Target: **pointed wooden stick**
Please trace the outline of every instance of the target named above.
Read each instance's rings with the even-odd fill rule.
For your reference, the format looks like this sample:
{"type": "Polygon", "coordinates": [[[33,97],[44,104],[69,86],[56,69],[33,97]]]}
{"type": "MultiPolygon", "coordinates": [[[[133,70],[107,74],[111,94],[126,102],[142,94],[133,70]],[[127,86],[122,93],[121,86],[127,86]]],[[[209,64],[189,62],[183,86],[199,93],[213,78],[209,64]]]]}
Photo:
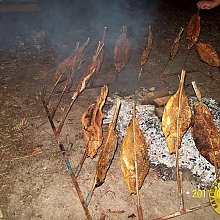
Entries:
{"type": "Polygon", "coordinates": [[[85,151],[82,158],[81,159],[79,163],[76,168],[75,175],[77,177],[78,177],[83,165],[86,158],[87,157],[86,150],[85,151]]]}
{"type": "Polygon", "coordinates": [[[55,125],[53,121],[53,119],[51,119],[50,112],[47,106],[47,103],[45,99],[44,98],[44,94],[42,93],[40,94],[41,98],[45,111],[47,115],[47,117],[49,121],[51,126],[54,133],[55,134],[56,133],[56,129],[55,125]]]}
{"type": "Polygon", "coordinates": [[[202,102],[202,98],[200,90],[199,90],[195,81],[193,81],[192,84],[194,90],[198,101],[201,102],[202,102]]]}
{"type": "Polygon", "coordinates": [[[79,186],[76,178],[73,172],[73,170],[68,159],[65,159],[65,162],[71,177],[71,178],[76,190],[81,203],[87,219],[90,220],[92,220],[92,218],[89,211],[85,201],[81,190],[79,186]]]}
{"type": "Polygon", "coordinates": [[[88,193],[86,199],[86,205],[88,206],[91,201],[92,197],[94,193],[96,183],[95,180],[91,189],[88,193]]]}
{"type": "Polygon", "coordinates": [[[46,101],[47,106],[48,105],[52,96],[52,95],[60,80],[64,74],[64,72],[63,72],[56,81],[51,91],[47,100],[46,101]]]}
{"type": "Polygon", "coordinates": [[[162,77],[163,76],[166,69],[168,65],[171,60],[170,58],[169,58],[166,63],[162,71],[160,76],[162,77]]]}
{"type": "Polygon", "coordinates": [[[104,27],[103,38],[102,39],[102,43],[106,42],[105,41],[105,39],[107,27],[104,27]]]}
{"type": "Polygon", "coordinates": [[[56,105],[53,109],[50,115],[52,121],[54,117],[58,108],[65,93],[67,88],[67,85],[64,86],[66,87],[64,87],[59,99],[56,105]]]}
{"type": "Polygon", "coordinates": [[[144,48],[142,52],[141,61],[141,68],[138,76],[138,80],[139,80],[142,74],[142,72],[146,65],[148,59],[150,55],[151,49],[152,51],[153,41],[153,36],[151,28],[151,25],[149,25],[148,30],[147,44],[144,48]]]}
{"type": "Polygon", "coordinates": [[[138,80],[139,80],[142,74],[143,68],[142,66],[140,69],[140,71],[138,76],[138,80]]]}
{"type": "Polygon", "coordinates": [[[51,119],[52,121],[60,104],[65,93],[69,87],[70,86],[72,85],[72,79],[73,78],[69,77],[68,78],[63,89],[59,99],[56,105],[53,109],[50,115],[51,119]]]}
{"type": "Polygon", "coordinates": [[[186,64],[190,55],[191,50],[193,48],[191,48],[189,49],[188,49],[186,57],[183,64],[183,68],[181,69],[186,69],[186,64]]]}
{"type": "MultiPolygon", "coordinates": [[[[214,165],[216,177],[217,179],[219,177],[219,173],[218,166],[217,162],[216,153],[218,154],[219,153],[213,150],[214,158],[214,165]]],[[[210,141],[212,145],[212,140],[210,137],[210,141]]]]}
{"type": "Polygon", "coordinates": [[[181,145],[180,138],[179,139],[180,127],[180,115],[182,106],[181,105],[182,98],[183,86],[184,88],[185,74],[186,74],[185,70],[182,70],[181,75],[180,85],[179,102],[178,107],[177,124],[177,138],[175,147],[176,155],[176,174],[178,189],[180,201],[180,211],[185,210],[184,203],[183,193],[182,184],[182,173],[180,172],[179,161],[179,145],[181,145]]]}
{"type": "Polygon", "coordinates": [[[206,207],[210,206],[210,202],[208,202],[203,204],[187,209],[184,210],[186,211],[182,211],[171,214],[166,216],[153,219],[154,220],[166,220],[174,218],[180,216],[184,215],[188,213],[193,212],[206,207]]]}
{"type": "Polygon", "coordinates": [[[166,69],[170,61],[172,61],[177,54],[178,53],[181,37],[181,36],[184,30],[185,29],[181,27],[177,36],[174,40],[172,46],[171,45],[170,55],[168,60],[161,74],[161,78],[163,76],[166,69]]]}
{"type": "Polygon", "coordinates": [[[137,206],[138,218],[139,220],[143,220],[143,212],[140,200],[139,189],[138,172],[137,158],[136,145],[136,140],[135,127],[136,111],[136,106],[134,102],[133,105],[133,124],[134,140],[134,148],[135,164],[135,171],[136,185],[137,201],[137,206]]]}

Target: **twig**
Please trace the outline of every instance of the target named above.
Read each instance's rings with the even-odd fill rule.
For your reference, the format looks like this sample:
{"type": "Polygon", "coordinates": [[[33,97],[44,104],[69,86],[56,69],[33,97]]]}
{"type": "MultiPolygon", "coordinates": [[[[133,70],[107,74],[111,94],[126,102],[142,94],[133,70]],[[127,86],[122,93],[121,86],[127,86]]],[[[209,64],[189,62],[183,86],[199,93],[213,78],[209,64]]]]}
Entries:
{"type": "Polygon", "coordinates": [[[34,154],[24,156],[20,157],[16,157],[10,160],[11,162],[17,160],[29,158],[33,156],[35,156],[44,152],[41,151],[39,152],[38,152],[34,154]]]}
{"type": "Polygon", "coordinates": [[[143,68],[142,66],[141,68],[138,76],[138,80],[139,80],[142,74],[143,68]]]}
{"type": "Polygon", "coordinates": [[[56,137],[56,128],[54,123],[52,118],[51,120],[51,118],[50,113],[48,108],[47,105],[47,104],[44,98],[44,94],[40,94],[44,108],[47,115],[47,117],[51,125],[53,131],[56,137]]]}
{"type": "Polygon", "coordinates": [[[63,71],[62,74],[61,73],[58,79],[57,79],[52,89],[46,102],[47,106],[49,104],[50,100],[55,89],[60,81],[60,80],[64,74],[65,71],[63,71]]]}
{"type": "Polygon", "coordinates": [[[53,109],[50,116],[51,118],[52,119],[53,119],[59,106],[64,95],[66,91],[67,87],[68,88],[67,84],[68,86],[68,82],[67,82],[63,89],[63,90],[58,101],[56,105],[53,109]]]}
{"type": "Polygon", "coordinates": [[[0,173],[0,176],[7,175],[9,173],[7,172],[3,172],[5,173],[0,173]]]}
{"type": "MultiPolygon", "coordinates": [[[[187,62],[192,48],[188,49],[186,57],[183,64],[183,68],[181,69],[186,69],[186,64],[187,62]]],[[[194,44],[195,44],[195,43],[194,42],[194,44]]]]}
{"type": "Polygon", "coordinates": [[[171,60],[170,58],[169,58],[166,63],[162,71],[160,76],[162,77],[163,76],[166,69],[168,65],[171,60]]]}
{"type": "Polygon", "coordinates": [[[147,45],[148,46],[144,47],[141,58],[141,68],[138,76],[138,80],[139,80],[142,74],[142,72],[146,65],[148,59],[150,55],[151,49],[152,51],[153,39],[153,35],[151,29],[151,25],[149,25],[149,28],[147,40],[147,45]]]}
{"type": "Polygon", "coordinates": [[[76,168],[75,175],[77,178],[79,174],[83,165],[85,160],[87,156],[86,149],[85,151],[82,158],[81,159],[79,163],[76,168]]]}
{"type": "Polygon", "coordinates": [[[165,220],[173,218],[184,215],[188,213],[193,212],[206,207],[210,206],[210,202],[208,202],[203,204],[202,204],[198,206],[193,207],[188,209],[186,209],[182,211],[178,212],[162,217],[153,219],[154,220],[165,220]]]}
{"type": "MultiPolygon", "coordinates": [[[[217,179],[219,176],[218,166],[217,162],[216,153],[218,154],[218,152],[216,152],[213,148],[214,160],[214,165],[216,177],[217,179]]],[[[212,141],[212,140],[213,139],[209,138],[212,146],[213,146],[212,141]]]]}
{"type": "Polygon", "coordinates": [[[103,35],[102,42],[104,45],[106,33],[107,27],[104,27],[103,35]]]}
{"type": "Polygon", "coordinates": [[[106,214],[104,213],[103,212],[100,216],[100,220],[105,220],[106,218],[106,214]]]}
{"type": "Polygon", "coordinates": [[[37,128],[35,129],[37,129],[46,124],[47,122],[47,120],[45,121],[39,125],[35,127],[37,128]]]}
{"type": "Polygon", "coordinates": [[[91,201],[92,197],[94,193],[96,183],[95,180],[91,189],[88,193],[86,199],[86,205],[88,206],[91,201]]]}

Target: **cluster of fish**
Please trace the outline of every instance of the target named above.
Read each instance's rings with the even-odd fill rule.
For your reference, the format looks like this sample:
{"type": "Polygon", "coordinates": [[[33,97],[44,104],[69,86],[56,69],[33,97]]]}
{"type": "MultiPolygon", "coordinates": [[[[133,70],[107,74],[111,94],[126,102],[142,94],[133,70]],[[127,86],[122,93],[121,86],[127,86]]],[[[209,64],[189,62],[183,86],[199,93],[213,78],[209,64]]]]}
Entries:
{"type": "MultiPolygon", "coordinates": [[[[118,137],[115,128],[120,107],[120,102],[118,98],[116,101],[115,108],[113,117],[111,122],[109,125],[107,133],[103,139],[102,122],[103,117],[102,112],[102,108],[105,102],[108,92],[108,88],[106,85],[102,87],[101,92],[95,103],[88,107],[88,109],[83,114],[81,120],[83,127],[84,134],[86,146],[86,156],[92,158],[97,154],[99,148],[101,148],[96,168],[96,174],[95,172],[94,182],[91,190],[88,194],[86,201],[88,206],[90,201],[93,194],[95,188],[101,186],[104,182],[109,168],[113,159],[118,143],[118,137]]],[[[122,172],[131,194],[138,194],[138,190],[140,189],[149,170],[149,162],[147,152],[147,146],[146,141],[144,135],[139,126],[139,123],[136,117],[136,110],[134,104],[133,111],[133,116],[128,126],[126,134],[123,140],[120,158],[122,172]]],[[[140,203],[138,203],[137,206],[140,211],[140,203]]]]}
{"type": "Polygon", "coordinates": [[[216,174],[218,177],[218,168],[220,165],[220,138],[219,134],[218,129],[207,106],[201,101],[201,96],[200,92],[197,87],[195,82],[192,83],[197,97],[198,101],[193,108],[194,114],[192,114],[188,98],[184,90],[184,85],[185,71],[183,70],[181,75],[181,79],[179,87],[175,95],[171,97],[165,107],[162,119],[162,129],[165,136],[168,148],[171,153],[176,153],[180,147],[182,138],[186,131],[190,128],[195,142],[195,144],[202,156],[206,158],[209,162],[215,166],[216,170],[216,174]]]}
{"type": "MultiPolygon", "coordinates": [[[[184,89],[184,84],[186,72],[182,70],[180,83],[178,89],[168,102],[165,107],[162,119],[162,130],[165,136],[168,148],[170,153],[177,153],[181,145],[182,139],[186,131],[190,129],[197,148],[203,157],[215,166],[216,174],[218,177],[218,168],[220,165],[220,138],[218,129],[207,106],[202,101],[200,92],[195,83],[195,82],[192,83],[197,97],[197,102],[194,106],[192,112],[189,101],[184,89]]],[[[118,137],[115,128],[120,108],[120,100],[116,100],[115,108],[111,123],[109,125],[107,134],[103,138],[102,123],[103,116],[102,113],[102,109],[108,94],[108,86],[103,86],[100,94],[95,103],[88,107],[88,109],[83,114],[81,120],[83,128],[86,146],[86,156],[91,158],[95,157],[100,147],[100,151],[93,184],[90,192],[87,197],[87,205],[90,202],[95,188],[101,186],[104,182],[109,168],[113,159],[118,143],[118,137]]],[[[123,138],[120,154],[121,169],[126,183],[131,194],[138,194],[138,191],[141,187],[149,171],[150,166],[148,158],[147,146],[147,142],[136,117],[135,105],[134,104],[132,117],[123,138]]]]}
{"type": "Polygon", "coordinates": [[[199,37],[201,29],[199,10],[198,13],[194,14],[190,20],[189,24],[188,25],[187,37],[188,43],[188,49],[191,49],[195,44],[199,58],[204,62],[212,66],[219,67],[220,64],[218,55],[214,48],[209,44],[202,42],[199,41],[199,37]]]}
{"type": "MultiPolygon", "coordinates": [[[[178,156],[178,150],[181,145],[182,138],[187,130],[190,128],[194,138],[196,146],[200,152],[210,163],[214,164],[216,171],[216,175],[218,175],[218,168],[220,165],[220,139],[217,127],[214,122],[207,106],[201,100],[201,95],[194,82],[193,85],[198,101],[194,107],[194,114],[192,114],[188,98],[184,90],[185,71],[183,70],[181,76],[179,87],[175,95],[171,97],[166,106],[164,112],[162,119],[162,128],[170,153],[176,153],[178,156]]],[[[93,186],[87,197],[87,204],[88,206],[95,188],[101,186],[104,182],[118,145],[118,137],[116,133],[115,128],[120,107],[120,101],[116,100],[115,109],[112,121],[109,125],[107,134],[103,138],[102,121],[103,118],[102,111],[108,92],[108,86],[103,86],[100,94],[95,103],[88,107],[87,111],[83,114],[81,119],[86,143],[86,148],[84,158],[88,157],[93,158],[97,153],[99,148],[101,148],[96,168],[93,186]]],[[[81,47],[78,42],[74,53],[69,57],[58,65],[55,76],[56,82],[47,101],[44,101],[47,113],[56,137],[59,137],[62,128],[66,118],[74,102],[79,95],[85,88],[93,74],[99,72],[104,58],[104,48],[105,28],[102,41],[100,41],[96,51],[88,67],[85,75],[78,84],[76,90],[72,93],[71,102],[64,114],[62,119],[57,129],[53,123],[53,118],[64,94],[72,85],[75,73],[80,69],[84,59],[85,50],[89,42],[89,38],[81,47]],[[50,98],[56,87],[67,74],[65,85],[59,100],[53,111],[49,113],[48,105],[50,98]]],[[[149,171],[149,162],[147,152],[147,146],[145,138],[136,118],[136,109],[134,104],[132,117],[123,140],[120,158],[122,172],[126,183],[131,194],[137,194],[137,207],[139,219],[143,219],[139,196],[139,191],[149,171]]],[[[187,37],[189,50],[195,45],[199,58],[210,65],[215,66],[219,68],[219,60],[218,55],[212,46],[199,41],[200,29],[200,17],[198,13],[191,18],[188,27],[187,37]]],[[[114,62],[117,73],[121,72],[128,62],[131,50],[131,45],[126,37],[128,29],[124,26],[114,48],[114,62]]],[[[139,75],[139,79],[142,71],[146,64],[153,45],[153,36],[150,25],[149,27],[147,43],[142,52],[140,64],[141,68],[139,75]]],[[[174,59],[178,52],[183,28],[181,28],[171,47],[169,61],[174,59]]]]}
{"type": "MultiPolygon", "coordinates": [[[[120,103],[119,99],[117,100],[115,105],[115,109],[112,121],[109,125],[108,131],[104,139],[103,137],[102,126],[102,108],[106,99],[108,91],[108,87],[106,85],[102,87],[100,95],[97,99],[96,103],[92,104],[83,114],[81,120],[83,127],[84,134],[86,145],[86,151],[88,157],[93,158],[97,154],[99,147],[101,150],[97,165],[96,172],[93,189],[103,183],[106,176],[107,171],[110,165],[117,147],[118,142],[118,138],[115,129],[118,113],[119,113],[120,103]]],[[[139,126],[136,116],[134,106],[132,120],[128,126],[127,131],[122,144],[121,159],[121,166],[127,183],[129,187],[130,193],[135,193],[135,161],[137,161],[138,170],[142,174],[138,174],[140,175],[139,184],[140,188],[147,173],[149,165],[147,156],[146,143],[144,136],[139,126]]]]}

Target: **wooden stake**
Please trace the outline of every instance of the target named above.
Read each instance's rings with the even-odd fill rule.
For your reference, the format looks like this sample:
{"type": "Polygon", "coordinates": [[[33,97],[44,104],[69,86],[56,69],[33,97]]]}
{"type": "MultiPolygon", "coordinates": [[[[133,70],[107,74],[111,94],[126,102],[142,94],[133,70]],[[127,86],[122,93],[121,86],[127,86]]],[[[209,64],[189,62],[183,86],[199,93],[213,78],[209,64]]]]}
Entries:
{"type": "Polygon", "coordinates": [[[193,212],[206,207],[210,206],[210,202],[208,202],[203,204],[202,204],[198,206],[193,207],[188,209],[186,209],[183,211],[177,212],[166,216],[153,219],[154,220],[165,220],[173,218],[184,215],[188,213],[193,212]]]}
{"type": "Polygon", "coordinates": [[[87,156],[86,149],[85,151],[82,158],[81,159],[79,163],[76,168],[75,175],[75,177],[78,177],[82,167],[87,156]]]}
{"type": "Polygon", "coordinates": [[[183,69],[186,69],[186,64],[188,60],[188,58],[190,54],[192,48],[191,48],[189,49],[188,49],[186,57],[183,64],[183,69]]]}
{"type": "Polygon", "coordinates": [[[181,75],[180,85],[179,102],[178,107],[177,124],[177,138],[175,147],[176,155],[176,174],[178,189],[180,201],[180,211],[184,211],[185,210],[184,203],[183,193],[182,178],[182,173],[180,172],[179,161],[179,145],[181,145],[180,138],[179,140],[180,126],[180,117],[181,111],[182,105],[181,107],[182,95],[183,89],[185,77],[186,72],[184,71],[186,70],[182,70],[181,75]]]}
{"type": "Polygon", "coordinates": [[[64,70],[61,75],[60,73],[60,75],[58,79],[57,79],[52,89],[46,102],[47,106],[49,103],[51,98],[54,91],[58,84],[64,73],[64,70]]]}
{"type": "Polygon", "coordinates": [[[188,213],[193,212],[206,207],[210,206],[210,202],[206,202],[206,203],[196,206],[193,207],[185,210],[185,211],[176,212],[172,214],[164,216],[165,217],[156,218],[152,220],[165,220],[173,218],[184,215],[188,213]]]}
{"type": "Polygon", "coordinates": [[[134,143],[134,147],[135,163],[135,171],[136,185],[137,201],[137,206],[138,218],[139,220],[143,220],[143,212],[140,200],[139,190],[138,173],[137,157],[136,150],[136,145],[135,128],[136,111],[136,106],[134,102],[133,105],[133,127],[134,143]]]}
{"type": "Polygon", "coordinates": [[[95,184],[95,181],[91,189],[88,193],[86,199],[86,205],[88,206],[91,201],[93,194],[94,194],[95,186],[96,182],[95,184]]]}
{"type": "Polygon", "coordinates": [[[86,217],[88,220],[92,220],[92,218],[89,211],[85,201],[82,193],[79,186],[76,178],[73,172],[73,170],[68,159],[65,159],[65,162],[71,177],[73,183],[77,192],[79,198],[85,213],[86,217]]]}
{"type": "Polygon", "coordinates": [[[138,80],[139,80],[142,74],[143,68],[142,66],[141,68],[138,76],[138,80]]]}
{"type": "Polygon", "coordinates": [[[169,58],[166,63],[162,71],[160,76],[162,77],[163,75],[164,77],[164,73],[168,65],[171,60],[170,58],[169,58]]]}

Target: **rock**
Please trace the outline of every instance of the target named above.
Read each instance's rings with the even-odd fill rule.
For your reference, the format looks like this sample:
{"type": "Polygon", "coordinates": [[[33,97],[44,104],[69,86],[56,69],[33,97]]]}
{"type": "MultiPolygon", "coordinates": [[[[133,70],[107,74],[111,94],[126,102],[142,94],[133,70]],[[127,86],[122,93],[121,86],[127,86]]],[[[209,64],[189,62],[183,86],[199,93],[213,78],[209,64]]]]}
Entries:
{"type": "Polygon", "coordinates": [[[0,219],[3,219],[3,214],[1,208],[0,211],[0,219]]]}
{"type": "Polygon", "coordinates": [[[152,87],[148,90],[151,92],[155,91],[156,89],[156,87],[152,87]]]}

